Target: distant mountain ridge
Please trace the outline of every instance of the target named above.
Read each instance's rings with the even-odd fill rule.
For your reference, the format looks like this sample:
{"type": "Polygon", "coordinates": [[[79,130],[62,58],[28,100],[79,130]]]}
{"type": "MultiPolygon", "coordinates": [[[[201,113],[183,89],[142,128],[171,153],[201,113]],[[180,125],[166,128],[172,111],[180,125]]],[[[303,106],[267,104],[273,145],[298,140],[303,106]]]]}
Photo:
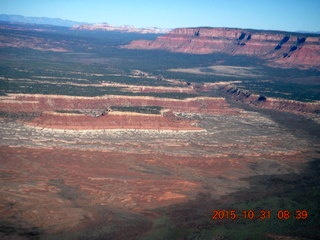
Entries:
{"type": "Polygon", "coordinates": [[[137,28],[133,26],[127,26],[129,25],[121,26],[113,26],[106,23],[96,23],[92,24],[84,22],[79,22],[68,20],[58,18],[38,17],[27,17],[20,15],[16,15],[0,14],[0,22],[18,23],[35,24],[40,24],[58,26],[69,27],[74,30],[99,31],[115,31],[132,33],[151,34],[163,34],[167,33],[172,29],[164,29],[155,27],[145,28],[137,28]]]}
{"type": "Polygon", "coordinates": [[[16,15],[0,14],[0,21],[2,21],[14,23],[20,23],[39,24],[52,25],[56,26],[60,26],[71,27],[77,25],[86,24],[88,23],[83,22],[79,22],[68,20],[58,18],[38,17],[27,17],[20,15],[16,15]]]}
{"type": "Polygon", "coordinates": [[[92,31],[96,30],[105,31],[113,31],[128,32],[132,32],[146,34],[163,34],[167,33],[172,29],[165,29],[153,27],[149,28],[137,28],[133,26],[123,25],[125,26],[112,26],[106,23],[100,23],[96,24],[85,24],[81,25],[73,26],[73,29],[80,30],[88,30],[92,31]]]}

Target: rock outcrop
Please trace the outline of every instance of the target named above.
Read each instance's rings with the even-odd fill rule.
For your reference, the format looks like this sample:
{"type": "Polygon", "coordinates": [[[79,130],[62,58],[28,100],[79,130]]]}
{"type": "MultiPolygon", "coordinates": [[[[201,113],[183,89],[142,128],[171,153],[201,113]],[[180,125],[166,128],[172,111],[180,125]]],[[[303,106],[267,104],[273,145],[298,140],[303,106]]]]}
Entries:
{"type": "Polygon", "coordinates": [[[171,31],[166,35],[158,37],[155,41],[143,40],[134,41],[124,47],[130,49],[158,49],[184,53],[199,54],[224,53],[234,55],[247,55],[265,59],[270,61],[270,64],[279,65],[286,67],[320,68],[320,35],[312,34],[305,34],[286,32],[249,30],[241,29],[217,28],[180,28],[171,31]]]}

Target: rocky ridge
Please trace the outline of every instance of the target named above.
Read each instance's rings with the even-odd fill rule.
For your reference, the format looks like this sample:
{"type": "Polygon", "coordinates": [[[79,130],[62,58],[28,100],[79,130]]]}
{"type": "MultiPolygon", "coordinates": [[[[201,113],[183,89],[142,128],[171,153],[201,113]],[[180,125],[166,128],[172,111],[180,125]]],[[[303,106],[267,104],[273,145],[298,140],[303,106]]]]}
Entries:
{"type": "Polygon", "coordinates": [[[256,107],[264,109],[270,109],[279,111],[295,113],[295,114],[312,115],[318,117],[320,110],[320,101],[310,102],[304,102],[284,99],[278,98],[272,98],[261,95],[251,93],[250,91],[241,89],[234,85],[230,84],[228,85],[223,85],[215,88],[219,90],[229,96],[235,101],[247,104],[256,107]]]}

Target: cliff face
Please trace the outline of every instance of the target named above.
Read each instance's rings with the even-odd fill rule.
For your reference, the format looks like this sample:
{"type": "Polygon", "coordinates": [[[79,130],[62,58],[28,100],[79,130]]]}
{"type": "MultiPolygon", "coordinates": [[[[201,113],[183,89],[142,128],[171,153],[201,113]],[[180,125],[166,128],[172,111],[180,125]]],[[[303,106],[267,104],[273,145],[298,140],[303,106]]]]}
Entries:
{"type": "Polygon", "coordinates": [[[247,30],[241,29],[215,28],[180,28],[172,31],[166,35],[158,37],[155,41],[142,40],[134,41],[124,47],[131,49],[160,49],[175,52],[198,54],[223,53],[235,55],[249,55],[269,60],[273,64],[278,64],[289,67],[294,66],[310,68],[311,67],[320,68],[320,35],[307,35],[295,33],[268,31],[247,30]]]}

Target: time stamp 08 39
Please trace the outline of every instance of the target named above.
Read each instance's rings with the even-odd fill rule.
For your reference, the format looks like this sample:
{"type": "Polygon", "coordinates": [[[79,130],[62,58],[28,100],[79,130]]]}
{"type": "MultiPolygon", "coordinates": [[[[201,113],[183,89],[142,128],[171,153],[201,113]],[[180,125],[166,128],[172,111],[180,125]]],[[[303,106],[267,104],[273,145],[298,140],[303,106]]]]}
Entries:
{"type": "Polygon", "coordinates": [[[256,220],[260,219],[261,220],[265,220],[273,218],[276,218],[280,220],[287,220],[291,219],[302,220],[307,220],[309,216],[309,214],[307,210],[291,210],[293,211],[283,209],[281,210],[274,211],[268,210],[244,210],[240,211],[234,210],[223,210],[217,209],[212,211],[212,219],[214,220],[218,220],[227,219],[234,220],[241,219],[256,220]]]}

